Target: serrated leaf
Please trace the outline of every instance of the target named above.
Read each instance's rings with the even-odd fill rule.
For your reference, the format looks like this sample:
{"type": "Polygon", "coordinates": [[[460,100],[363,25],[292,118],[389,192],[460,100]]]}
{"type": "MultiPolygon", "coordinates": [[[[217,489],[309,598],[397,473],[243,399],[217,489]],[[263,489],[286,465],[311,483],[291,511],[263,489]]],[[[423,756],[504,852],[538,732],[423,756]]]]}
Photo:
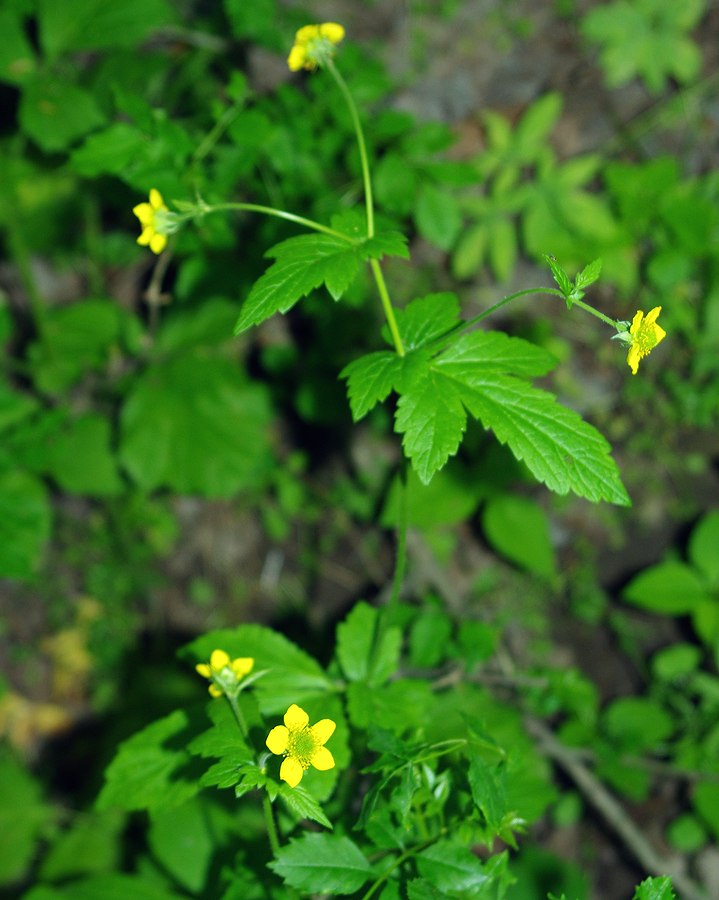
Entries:
{"type": "Polygon", "coordinates": [[[347,380],[347,390],[353,419],[356,423],[367,414],[378,402],[382,402],[390,393],[401,370],[402,362],[395,352],[387,351],[378,351],[361,357],[345,367],[339,377],[347,380]]]}
{"type": "Polygon", "coordinates": [[[542,348],[520,338],[511,337],[501,332],[474,331],[460,336],[443,352],[437,361],[443,372],[452,375],[462,373],[462,377],[471,381],[472,374],[471,366],[484,373],[490,371],[508,373],[528,378],[545,375],[554,368],[556,361],[552,355],[542,348]]]}
{"type": "Polygon", "coordinates": [[[501,766],[492,766],[486,763],[478,756],[474,755],[471,760],[468,772],[468,777],[473,801],[484,817],[488,828],[495,834],[499,832],[504,818],[508,810],[507,805],[505,783],[505,772],[501,766]]]}
{"type": "Polygon", "coordinates": [[[279,789],[278,794],[290,811],[300,819],[307,819],[318,823],[329,829],[333,827],[319,804],[311,794],[300,785],[292,789],[288,784],[282,783],[279,789]]]}
{"type": "Polygon", "coordinates": [[[458,451],[466,426],[466,412],[461,398],[450,379],[428,368],[421,377],[415,378],[411,389],[403,393],[398,401],[395,419],[395,430],[404,436],[402,443],[406,455],[411,461],[415,471],[422,482],[428,484],[435,472],[442,468],[450,457],[458,451]]]}
{"type": "Polygon", "coordinates": [[[358,252],[362,259],[381,259],[385,256],[393,256],[409,260],[409,252],[406,236],[400,232],[389,231],[387,232],[380,232],[362,242],[358,247],[358,252]]]}
{"type": "Polygon", "coordinates": [[[576,277],[575,284],[576,289],[581,290],[597,281],[601,273],[602,267],[602,259],[598,258],[585,267],[576,277]]]}
{"type": "Polygon", "coordinates": [[[460,322],[460,306],[456,294],[449,292],[441,292],[428,295],[414,300],[403,309],[396,311],[397,326],[406,349],[411,350],[420,348],[454,328],[460,322]]]}
{"type": "Polygon", "coordinates": [[[280,850],[275,860],[268,866],[290,886],[309,893],[347,895],[356,892],[371,877],[372,871],[369,863],[356,844],[346,837],[332,834],[315,834],[307,833],[300,838],[292,840],[280,850]]]}
{"type": "Polygon", "coordinates": [[[470,891],[480,887],[489,880],[480,861],[467,847],[447,840],[437,842],[417,855],[417,863],[420,874],[429,880],[442,891],[470,891]]]}
{"type": "Polygon", "coordinates": [[[543,258],[549,266],[552,272],[555,281],[565,297],[570,295],[574,288],[572,282],[567,274],[559,264],[554,257],[548,254],[543,254],[543,258]]]}
{"type": "Polygon", "coordinates": [[[199,786],[196,779],[183,775],[190,757],[184,747],[183,735],[190,723],[184,710],[176,710],[167,716],[153,723],[120,744],[117,753],[105,771],[105,783],[96,802],[100,810],[116,807],[128,810],[155,810],[171,808],[184,802],[196,794],[199,786]]]}
{"type": "Polygon", "coordinates": [[[266,255],[275,258],[275,262],[254,285],[244,304],[235,329],[235,334],[240,334],[252,326],[259,324],[277,312],[286,313],[303,297],[324,284],[334,299],[339,300],[357,274],[360,258],[356,245],[348,239],[324,234],[309,234],[290,238],[271,248],[266,255]]]}
{"type": "Polygon", "coordinates": [[[621,505],[629,505],[630,501],[611,455],[611,449],[605,438],[574,411],[558,403],[554,395],[527,384],[516,378],[489,373],[485,376],[472,371],[470,378],[471,386],[461,397],[470,412],[492,431],[500,442],[507,444],[516,458],[524,462],[536,478],[558,494],[565,494],[571,491],[593,502],[604,500],[621,505]]]}
{"type": "Polygon", "coordinates": [[[260,385],[243,383],[238,367],[228,360],[196,350],[151,366],[143,372],[127,396],[121,415],[122,435],[120,458],[135,481],[147,491],[164,486],[183,493],[229,498],[244,489],[257,486],[272,465],[272,455],[269,440],[270,407],[266,391],[260,385]]]}
{"type": "Polygon", "coordinates": [[[675,900],[676,896],[673,889],[671,878],[668,876],[661,876],[657,877],[650,877],[644,880],[636,889],[633,900],[675,900]]]}

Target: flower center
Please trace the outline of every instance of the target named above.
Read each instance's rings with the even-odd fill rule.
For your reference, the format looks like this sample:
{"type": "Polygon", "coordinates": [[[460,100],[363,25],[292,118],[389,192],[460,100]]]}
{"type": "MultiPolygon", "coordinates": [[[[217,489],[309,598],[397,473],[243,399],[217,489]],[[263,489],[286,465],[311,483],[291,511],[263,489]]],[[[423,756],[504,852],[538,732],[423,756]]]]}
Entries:
{"type": "Polygon", "coordinates": [[[647,355],[657,344],[657,337],[655,331],[652,329],[640,329],[635,336],[634,340],[637,345],[641,355],[647,355]]]}
{"type": "Polygon", "coordinates": [[[299,731],[290,732],[286,755],[294,759],[305,769],[310,768],[311,760],[317,750],[318,742],[312,733],[307,727],[299,731]]]}

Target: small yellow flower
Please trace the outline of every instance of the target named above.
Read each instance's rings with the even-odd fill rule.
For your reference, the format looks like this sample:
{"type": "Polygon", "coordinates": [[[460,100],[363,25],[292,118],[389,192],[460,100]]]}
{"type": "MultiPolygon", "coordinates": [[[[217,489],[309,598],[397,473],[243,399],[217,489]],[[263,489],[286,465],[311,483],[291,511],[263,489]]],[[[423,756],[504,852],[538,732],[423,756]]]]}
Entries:
{"type": "Polygon", "coordinates": [[[266,745],[274,755],[285,755],[280,770],[280,778],[288,783],[293,788],[297,786],[301,780],[304,772],[311,765],[322,772],[333,768],[335,764],[332,754],[324,745],[334,732],[337,723],[329,719],[323,719],[309,727],[309,715],[296,704],[291,704],[284,716],[284,725],[273,727],[266,740],[266,745]]]}
{"type": "Polygon", "coordinates": [[[232,690],[244,677],[250,673],[254,665],[254,658],[238,658],[231,660],[229,656],[224,650],[217,649],[212,652],[209,663],[200,663],[195,666],[196,671],[203,677],[213,680],[208,689],[210,694],[214,697],[220,697],[223,693],[223,687],[232,690]]]}
{"type": "Polygon", "coordinates": [[[336,45],[342,41],[345,35],[344,27],[336,23],[324,23],[322,24],[304,26],[297,31],[294,44],[288,58],[288,65],[291,71],[298,71],[303,68],[311,70],[331,58],[334,54],[336,45]]]}
{"type": "Polygon", "coordinates": [[[645,317],[643,311],[637,311],[630,327],[629,332],[631,342],[627,358],[627,362],[631,369],[633,375],[637,373],[640,360],[649,354],[665,337],[666,333],[656,322],[662,308],[662,306],[654,307],[645,317]]]}
{"type": "Polygon", "coordinates": [[[159,191],[154,188],[149,192],[149,202],[140,203],[133,208],[133,213],[139,218],[143,233],[137,238],[137,243],[143,246],[149,246],[152,252],[159,254],[166,248],[168,231],[166,218],[169,212],[159,191]]]}

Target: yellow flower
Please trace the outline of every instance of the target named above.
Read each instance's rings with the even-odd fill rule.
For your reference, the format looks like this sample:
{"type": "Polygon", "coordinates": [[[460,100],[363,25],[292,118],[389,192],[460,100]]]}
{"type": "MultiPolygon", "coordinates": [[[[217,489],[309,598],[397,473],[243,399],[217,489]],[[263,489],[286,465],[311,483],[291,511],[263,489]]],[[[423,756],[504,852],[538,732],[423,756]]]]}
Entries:
{"type": "Polygon", "coordinates": [[[201,663],[196,665],[196,670],[201,676],[213,680],[208,689],[212,697],[220,697],[224,693],[223,688],[231,690],[247,675],[251,672],[254,665],[254,658],[238,658],[231,660],[229,656],[224,650],[217,649],[212,652],[209,664],[201,663]]]}
{"type": "Polygon", "coordinates": [[[288,783],[293,788],[297,786],[301,780],[304,772],[311,765],[322,772],[333,768],[335,764],[332,754],[324,745],[334,732],[337,723],[329,719],[323,719],[309,727],[309,715],[296,704],[291,704],[284,716],[284,725],[273,727],[266,740],[266,745],[273,754],[285,756],[280,769],[280,778],[288,783]]]}
{"type": "Polygon", "coordinates": [[[666,333],[656,322],[662,307],[658,306],[652,309],[645,317],[643,311],[637,311],[630,327],[629,332],[631,342],[627,358],[627,362],[631,369],[633,374],[637,373],[640,360],[649,354],[665,337],[666,333]]]}
{"type": "Polygon", "coordinates": [[[143,233],[137,238],[137,243],[143,246],[149,246],[152,252],[159,254],[163,251],[167,243],[168,227],[169,222],[167,218],[169,211],[159,191],[154,188],[149,192],[149,202],[140,203],[133,208],[133,213],[139,218],[143,233]]]}
{"type": "Polygon", "coordinates": [[[294,44],[288,58],[288,65],[291,71],[298,71],[303,68],[311,70],[331,58],[334,54],[336,45],[342,41],[345,35],[344,27],[336,23],[324,23],[322,24],[304,26],[297,31],[294,44]]]}

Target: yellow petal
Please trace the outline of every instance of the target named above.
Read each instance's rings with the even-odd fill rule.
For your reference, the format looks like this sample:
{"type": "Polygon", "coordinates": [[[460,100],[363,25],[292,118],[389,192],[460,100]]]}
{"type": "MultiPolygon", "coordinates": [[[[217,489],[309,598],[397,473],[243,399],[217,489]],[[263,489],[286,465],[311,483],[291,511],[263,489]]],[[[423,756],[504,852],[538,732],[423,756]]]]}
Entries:
{"type": "Polygon", "coordinates": [[[288,729],[295,730],[300,730],[306,727],[309,721],[309,717],[307,713],[296,704],[292,704],[288,709],[284,716],[284,722],[288,729]]]}
{"type": "Polygon", "coordinates": [[[663,307],[659,306],[652,309],[646,316],[646,324],[651,324],[655,323],[663,307]]]}
{"type": "Polygon", "coordinates": [[[280,769],[280,778],[285,781],[293,788],[297,786],[301,780],[303,775],[303,769],[299,762],[290,756],[284,759],[280,769]]]}
{"type": "Polygon", "coordinates": [[[325,23],[319,26],[319,31],[321,35],[329,40],[333,43],[336,44],[342,41],[345,35],[345,30],[342,25],[335,23],[325,23]]]}
{"type": "Polygon", "coordinates": [[[631,369],[633,376],[637,374],[638,367],[641,355],[637,346],[633,344],[628,353],[627,362],[631,369]]]}
{"type": "Polygon", "coordinates": [[[229,655],[224,650],[216,649],[211,653],[210,660],[210,667],[216,671],[220,670],[229,664],[230,660],[229,655]]]}
{"type": "Polygon", "coordinates": [[[145,226],[153,220],[154,216],[154,211],[150,204],[146,202],[143,202],[133,207],[133,213],[139,218],[142,225],[145,226]]]}
{"type": "Polygon", "coordinates": [[[231,667],[237,678],[241,678],[250,673],[254,665],[254,658],[236,658],[230,663],[231,667]]]}
{"type": "Polygon", "coordinates": [[[217,685],[213,683],[208,687],[208,691],[213,698],[217,698],[221,697],[223,693],[221,689],[217,685]]]}
{"type": "Polygon", "coordinates": [[[211,676],[211,669],[209,665],[205,663],[200,663],[195,666],[195,670],[203,677],[208,678],[211,676]]]}
{"type": "Polygon", "coordinates": [[[324,745],[334,732],[337,723],[330,719],[321,720],[311,727],[311,730],[320,745],[324,745]]]}
{"type": "Polygon", "coordinates": [[[292,71],[298,71],[302,69],[307,61],[307,57],[305,48],[296,44],[291,49],[287,62],[289,69],[292,71]]]}
{"type": "Polygon", "coordinates": [[[326,747],[321,747],[316,750],[311,759],[312,766],[321,771],[329,770],[335,766],[335,761],[330,751],[326,747]]]}
{"type": "Polygon", "coordinates": [[[305,45],[311,40],[319,36],[320,34],[320,26],[316,25],[308,25],[302,27],[296,32],[295,39],[296,44],[305,45]]]}
{"type": "Polygon", "coordinates": [[[152,252],[159,255],[165,248],[167,244],[167,236],[156,232],[152,237],[149,243],[149,246],[152,252]]]}
{"type": "Polygon", "coordinates": [[[273,754],[280,755],[287,750],[289,739],[289,731],[284,725],[280,725],[274,727],[267,736],[266,745],[273,754]]]}
{"type": "Polygon", "coordinates": [[[158,190],[154,188],[152,188],[149,193],[149,200],[150,204],[153,209],[158,210],[164,207],[164,202],[162,196],[158,190]]]}
{"type": "Polygon", "coordinates": [[[639,328],[644,315],[640,309],[635,315],[632,321],[630,328],[630,334],[635,335],[639,328]]]}
{"type": "Polygon", "coordinates": [[[149,226],[145,226],[141,234],[137,239],[137,244],[148,247],[155,233],[153,228],[149,226]]]}

